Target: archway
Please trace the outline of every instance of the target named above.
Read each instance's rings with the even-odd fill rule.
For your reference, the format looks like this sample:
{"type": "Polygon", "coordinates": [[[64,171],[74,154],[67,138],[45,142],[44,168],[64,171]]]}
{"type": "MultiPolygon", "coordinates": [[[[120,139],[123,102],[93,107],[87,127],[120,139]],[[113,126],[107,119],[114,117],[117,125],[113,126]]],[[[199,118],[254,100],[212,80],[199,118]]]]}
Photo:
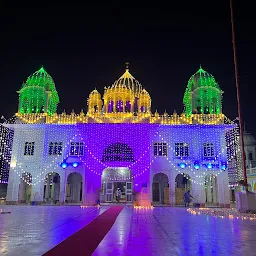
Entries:
{"type": "Polygon", "coordinates": [[[72,173],[70,173],[67,178],[66,191],[66,197],[65,202],[68,203],[80,203],[82,202],[83,186],[82,174],[75,172],[72,173]]]}
{"type": "Polygon", "coordinates": [[[20,179],[19,189],[18,198],[18,202],[21,203],[25,203],[29,204],[31,200],[31,196],[32,180],[32,175],[28,172],[24,172],[26,173],[23,173],[20,179]]]}
{"type": "Polygon", "coordinates": [[[49,173],[45,176],[44,185],[44,202],[48,204],[52,204],[52,203],[56,204],[59,200],[60,192],[60,176],[58,173],[52,172],[53,173],[49,173]]]}
{"type": "Polygon", "coordinates": [[[103,170],[102,176],[101,197],[101,202],[108,202],[123,203],[127,202],[128,203],[133,201],[133,197],[132,196],[133,190],[132,175],[131,170],[125,167],[110,167],[112,168],[107,168],[103,170]]]}
{"type": "Polygon", "coordinates": [[[217,178],[216,176],[212,174],[209,174],[205,176],[205,188],[206,204],[209,205],[216,205],[218,203],[217,184],[217,178]]]}
{"type": "Polygon", "coordinates": [[[152,190],[152,199],[153,203],[167,204],[168,205],[170,204],[169,195],[169,180],[167,175],[163,173],[158,173],[153,176],[152,190]]]}
{"type": "Polygon", "coordinates": [[[189,175],[184,173],[182,174],[178,174],[175,179],[175,201],[176,205],[179,205],[184,204],[184,195],[189,189],[192,195],[192,188],[191,179],[189,175]]]}

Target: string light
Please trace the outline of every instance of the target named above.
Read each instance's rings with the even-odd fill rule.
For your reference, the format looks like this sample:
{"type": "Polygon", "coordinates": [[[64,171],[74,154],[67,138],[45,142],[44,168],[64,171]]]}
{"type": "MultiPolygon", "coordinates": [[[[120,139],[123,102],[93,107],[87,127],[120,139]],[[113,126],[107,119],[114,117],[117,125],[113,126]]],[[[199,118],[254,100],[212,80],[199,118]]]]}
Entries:
{"type": "Polygon", "coordinates": [[[194,215],[209,215],[215,217],[223,218],[227,218],[233,220],[239,219],[240,220],[251,220],[255,221],[256,219],[256,214],[250,213],[242,213],[233,208],[231,209],[224,209],[216,208],[212,209],[208,208],[188,208],[187,211],[188,212],[194,215]]]}
{"type": "Polygon", "coordinates": [[[149,94],[136,79],[132,76],[127,68],[124,74],[111,86],[105,88],[103,99],[96,89],[91,92],[88,99],[88,111],[85,115],[82,109],[78,115],[73,111],[68,115],[64,110],[62,114],[57,114],[56,110],[59,99],[52,77],[42,68],[29,77],[19,92],[20,96],[19,110],[16,114],[17,122],[12,127],[19,125],[23,128],[18,130],[17,141],[14,148],[15,152],[11,169],[22,180],[32,187],[43,183],[48,173],[59,173],[82,172],[96,187],[100,182],[104,171],[111,169],[113,176],[107,179],[114,181],[119,179],[119,175],[122,174],[124,180],[134,180],[134,190],[140,190],[142,185],[149,182],[152,169],[158,172],[164,171],[161,165],[169,172],[182,175],[191,182],[200,186],[212,186],[214,179],[220,174],[227,169],[230,175],[231,155],[237,151],[237,147],[233,147],[230,154],[229,147],[237,137],[227,133],[235,127],[221,111],[221,91],[213,76],[209,74],[200,68],[197,73],[190,78],[184,97],[185,111],[180,116],[175,112],[170,116],[166,111],[162,116],[157,113],[151,114],[151,98],[149,94]],[[25,143],[28,148],[24,156],[22,150],[25,143]],[[200,112],[193,112],[194,107],[200,108],[200,112]],[[155,153],[155,143],[159,145],[155,153]],[[30,124],[28,127],[21,123],[30,124]],[[120,172],[125,169],[126,174],[120,172]],[[77,146],[80,151],[75,151],[77,146]],[[141,185],[136,188],[135,184],[141,185]]]}
{"type": "Polygon", "coordinates": [[[0,125],[0,183],[7,184],[8,182],[10,165],[12,149],[13,139],[14,134],[14,130],[12,129],[10,129],[2,125],[0,125]]]}

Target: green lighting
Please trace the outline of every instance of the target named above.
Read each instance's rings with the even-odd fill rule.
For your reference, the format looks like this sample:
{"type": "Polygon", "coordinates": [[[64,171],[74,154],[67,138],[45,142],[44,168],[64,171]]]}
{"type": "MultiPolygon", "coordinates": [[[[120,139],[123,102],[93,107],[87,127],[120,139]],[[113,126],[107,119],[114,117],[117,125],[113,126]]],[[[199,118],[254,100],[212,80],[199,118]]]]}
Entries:
{"type": "Polygon", "coordinates": [[[19,112],[23,114],[36,113],[47,113],[51,116],[56,112],[59,101],[59,97],[57,92],[55,86],[54,82],[51,76],[47,73],[43,67],[42,67],[30,76],[28,78],[26,82],[22,84],[21,90],[19,92],[19,112]]]}
{"type": "Polygon", "coordinates": [[[222,97],[222,92],[218,84],[213,76],[207,72],[200,66],[199,70],[195,74],[191,76],[188,82],[186,90],[184,94],[183,102],[185,107],[185,112],[187,117],[190,117],[192,113],[199,114],[220,114],[222,111],[221,101],[222,97]]]}

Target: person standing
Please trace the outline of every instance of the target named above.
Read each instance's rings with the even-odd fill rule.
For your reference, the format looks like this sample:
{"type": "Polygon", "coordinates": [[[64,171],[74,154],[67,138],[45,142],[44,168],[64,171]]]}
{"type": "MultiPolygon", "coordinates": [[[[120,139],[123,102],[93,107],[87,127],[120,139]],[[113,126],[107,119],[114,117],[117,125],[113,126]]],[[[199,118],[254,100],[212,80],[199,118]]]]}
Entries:
{"type": "Polygon", "coordinates": [[[190,201],[191,199],[189,198],[193,198],[194,200],[194,197],[190,194],[190,190],[188,190],[184,195],[184,197],[185,207],[189,206],[190,201]]]}
{"type": "Polygon", "coordinates": [[[120,202],[121,195],[121,191],[119,187],[117,190],[117,202],[120,202]]]}

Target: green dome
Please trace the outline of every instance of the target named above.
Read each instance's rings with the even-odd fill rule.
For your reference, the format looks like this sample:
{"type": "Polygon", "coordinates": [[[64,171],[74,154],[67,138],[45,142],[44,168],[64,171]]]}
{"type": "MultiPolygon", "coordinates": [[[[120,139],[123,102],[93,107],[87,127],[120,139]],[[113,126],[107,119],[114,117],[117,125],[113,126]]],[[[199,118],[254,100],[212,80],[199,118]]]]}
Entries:
{"type": "Polygon", "coordinates": [[[45,90],[53,92],[56,91],[55,85],[53,80],[51,76],[47,73],[43,67],[40,68],[40,69],[28,77],[25,83],[22,88],[29,86],[40,86],[45,88],[45,90]]]}
{"type": "Polygon", "coordinates": [[[196,73],[190,77],[184,95],[183,99],[183,103],[185,107],[185,112],[187,116],[191,116],[192,113],[205,114],[220,114],[222,110],[221,109],[221,96],[223,92],[221,90],[213,75],[212,75],[207,72],[200,66],[200,67],[196,73]]]}
{"type": "Polygon", "coordinates": [[[50,115],[52,115],[56,112],[57,108],[57,104],[59,103],[59,97],[57,92],[55,86],[54,82],[51,76],[47,73],[42,66],[40,69],[28,77],[25,83],[23,83],[20,92],[19,90],[20,96],[20,107],[19,111],[22,113],[39,113],[46,112],[50,115]]]}
{"type": "Polygon", "coordinates": [[[200,67],[196,73],[190,77],[190,78],[188,82],[187,89],[191,91],[192,91],[198,88],[199,87],[205,86],[209,86],[214,87],[220,89],[219,85],[218,84],[215,80],[214,76],[209,73],[206,71],[200,66],[200,67]]]}

